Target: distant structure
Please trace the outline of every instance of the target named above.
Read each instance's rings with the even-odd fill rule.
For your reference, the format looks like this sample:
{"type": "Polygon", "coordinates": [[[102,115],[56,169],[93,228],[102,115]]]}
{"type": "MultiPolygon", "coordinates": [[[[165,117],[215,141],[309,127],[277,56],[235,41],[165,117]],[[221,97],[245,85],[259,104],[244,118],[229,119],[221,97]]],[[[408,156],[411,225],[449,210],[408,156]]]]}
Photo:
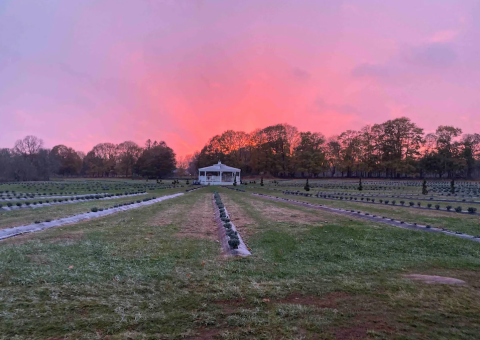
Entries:
{"type": "Polygon", "coordinates": [[[235,168],[222,164],[219,160],[218,164],[213,165],[208,167],[201,168],[197,171],[199,171],[198,181],[203,185],[233,185],[235,178],[238,185],[240,183],[240,169],[235,168]]]}

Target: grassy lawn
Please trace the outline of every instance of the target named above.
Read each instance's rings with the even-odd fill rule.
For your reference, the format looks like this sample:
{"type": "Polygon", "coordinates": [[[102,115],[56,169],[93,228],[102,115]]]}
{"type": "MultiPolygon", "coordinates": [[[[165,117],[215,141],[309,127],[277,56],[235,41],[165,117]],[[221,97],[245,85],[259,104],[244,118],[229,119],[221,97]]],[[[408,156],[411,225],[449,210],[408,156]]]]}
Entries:
{"type": "Polygon", "coordinates": [[[0,243],[0,339],[120,339],[197,338],[254,339],[287,338],[348,339],[352,338],[393,339],[476,339],[480,330],[480,244],[451,237],[404,230],[254,197],[248,194],[218,188],[224,202],[253,255],[247,258],[227,258],[221,255],[212,216],[211,188],[206,188],[158,204],[115,214],[107,217],[10,239],[0,243]],[[452,276],[467,281],[467,286],[431,285],[409,281],[401,276],[410,273],[452,276]]]}
{"type": "MultiPolygon", "coordinates": [[[[331,207],[347,209],[358,210],[372,214],[393,218],[407,222],[415,222],[420,224],[429,225],[436,227],[446,228],[450,230],[463,232],[475,236],[480,234],[480,216],[476,215],[460,214],[438,211],[433,208],[429,210],[411,208],[398,206],[398,200],[396,206],[391,205],[362,203],[358,201],[336,200],[323,199],[314,197],[308,198],[300,196],[285,195],[281,192],[268,190],[269,189],[248,188],[248,192],[255,192],[312,203],[325,205],[331,207]]],[[[467,208],[464,204],[463,209],[467,208]]]]}
{"type": "Polygon", "coordinates": [[[141,200],[147,197],[152,197],[152,195],[156,195],[158,197],[173,194],[179,192],[184,192],[183,188],[178,188],[174,189],[168,189],[151,191],[144,195],[127,197],[102,200],[91,200],[84,202],[79,202],[32,208],[17,209],[8,211],[4,210],[0,210],[0,229],[2,229],[24,225],[31,224],[37,220],[44,221],[47,219],[57,219],[66,217],[87,212],[94,207],[100,208],[111,207],[116,204],[141,200]]]}

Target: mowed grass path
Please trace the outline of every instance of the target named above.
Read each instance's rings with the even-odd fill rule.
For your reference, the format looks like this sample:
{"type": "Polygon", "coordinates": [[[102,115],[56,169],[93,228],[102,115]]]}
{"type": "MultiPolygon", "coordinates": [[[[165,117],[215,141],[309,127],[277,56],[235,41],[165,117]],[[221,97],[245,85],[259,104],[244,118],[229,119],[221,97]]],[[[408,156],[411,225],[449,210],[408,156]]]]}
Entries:
{"type": "Polygon", "coordinates": [[[226,258],[220,254],[220,245],[214,240],[215,226],[207,223],[213,188],[205,188],[155,205],[116,214],[106,217],[7,240],[0,243],[0,339],[152,339],[189,338],[262,339],[294,338],[346,339],[364,337],[382,339],[477,339],[480,329],[480,244],[443,235],[435,235],[373,224],[342,216],[257,198],[249,194],[218,188],[223,200],[253,255],[247,258],[226,258]],[[401,277],[408,272],[452,276],[466,280],[467,286],[429,285],[411,282],[401,277]],[[200,234],[191,234],[195,225],[204,231],[200,234]]]}

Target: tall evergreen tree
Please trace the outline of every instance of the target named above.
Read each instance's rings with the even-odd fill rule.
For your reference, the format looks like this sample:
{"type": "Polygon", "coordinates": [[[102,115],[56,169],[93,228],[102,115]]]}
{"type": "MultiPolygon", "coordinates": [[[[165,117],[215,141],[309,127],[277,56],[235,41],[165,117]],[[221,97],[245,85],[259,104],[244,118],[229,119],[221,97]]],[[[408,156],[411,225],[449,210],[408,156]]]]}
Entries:
{"type": "Polygon", "coordinates": [[[308,177],[306,181],[305,188],[304,186],[305,191],[310,191],[310,187],[308,177]]]}
{"type": "Polygon", "coordinates": [[[361,191],[363,190],[362,180],[360,177],[359,182],[358,190],[361,191]]]}
{"type": "Polygon", "coordinates": [[[428,193],[427,184],[426,180],[424,180],[422,186],[422,193],[423,195],[427,195],[428,193]]]}

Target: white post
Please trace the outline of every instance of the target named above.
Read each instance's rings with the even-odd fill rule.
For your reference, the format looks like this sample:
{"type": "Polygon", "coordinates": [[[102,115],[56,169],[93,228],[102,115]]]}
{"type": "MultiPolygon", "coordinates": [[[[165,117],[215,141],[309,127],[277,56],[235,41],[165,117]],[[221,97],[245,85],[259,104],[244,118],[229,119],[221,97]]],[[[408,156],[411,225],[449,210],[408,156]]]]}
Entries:
{"type": "Polygon", "coordinates": [[[220,182],[222,182],[222,171],[220,171],[220,182]]]}

